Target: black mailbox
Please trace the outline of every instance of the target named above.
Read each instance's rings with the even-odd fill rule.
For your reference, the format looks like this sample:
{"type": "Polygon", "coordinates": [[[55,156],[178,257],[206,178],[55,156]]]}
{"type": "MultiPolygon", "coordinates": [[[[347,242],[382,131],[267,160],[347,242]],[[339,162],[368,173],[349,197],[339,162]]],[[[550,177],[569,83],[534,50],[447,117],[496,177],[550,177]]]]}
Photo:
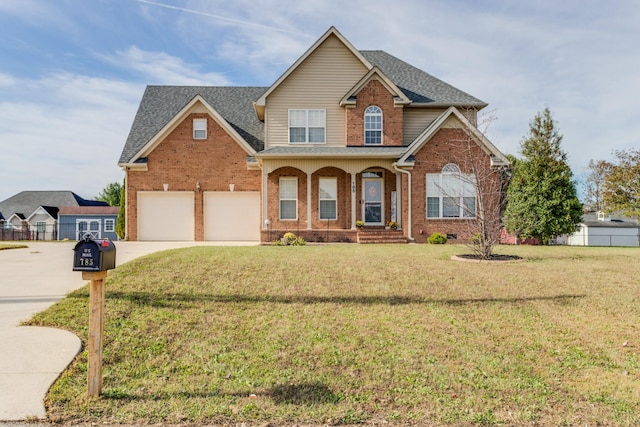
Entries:
{"type": "Polygon", "coordinates": [[[74,258],[73,271],[88,271],[93,272],[104,271],[115,268],[116,254],[115,245],[109,240],[95,240],[85,237],[85,239],[77,243],[74,248],[74,258]]]}

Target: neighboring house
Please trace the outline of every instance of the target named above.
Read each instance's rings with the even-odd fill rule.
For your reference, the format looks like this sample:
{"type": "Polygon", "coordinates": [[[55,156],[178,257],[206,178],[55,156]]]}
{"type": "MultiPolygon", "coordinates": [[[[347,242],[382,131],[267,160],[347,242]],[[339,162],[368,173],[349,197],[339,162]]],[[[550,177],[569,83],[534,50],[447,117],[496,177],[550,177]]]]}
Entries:
{"type": "Polygon", "coordinates": [[[211,87],[149,86],[145,91],[119,162],[126,174],[127,238],[131,240],[234,240],[271,241],[289,230],[311,241],[359,241],[361,234],[372,230],[424,243],[429,235],[438,231],[464,242],[470,235],[469,223],[475,221],[475,189],[462,180],[470,174],[465,155],[472,140],[471,152],[489,167],[508,166],[507,158],[476,128],[477,112],[488,104],[382,51],[358,51],[333,26],[270,87],[211,87]],[[400,231],[383,230],[388,221],[397,221],[400,231]],[[356,221],[364,221],[364,231],[358,231],[356,221]]]}
{"type": "Polygon", "coordinates": [[[92,239],[102,239],[119,240],[115,230],[120,207],[104,206],[68,206],[60,209],[58,213],[58,231],[59,239],[80,240],[87,235],[92,239]]]}
{"type": "Polygon", "coordinates": [[[14,213],[5,220],[0,221],[0,240],[30,240],[31,233],[29,229],[29,225],[26,220],[26,217],[21,213],[14,213]]]}
{"type": "Polygon", "coordinates": [[[582,221],[579,225],[579,229],[573,234],[563,237],[562,241],[568,245],[581,246],[640,246],[640,227],[637,221],[633,219],[624,217],[614,217],[608,216],[602,213],[590,213],[584,215],[582,221]]]}
{"type": "Polygon", "coordinates": [[[105,202],[87,200],[70,191],[23,191],[5,200],[0,203],[0,214],[5,219],[0,219],[0,240],[58,240],[58,218],[59,210],[65,206],[108,206],[105,202]]]}
{"type": "Polygon", "coordinates": [[[56,224],[57,224],[59,208],[54,206],[39,206],[27,219],[26,221],[29,226],[35,228],[35,240],[57,240],[57,229],[56,224]]]}

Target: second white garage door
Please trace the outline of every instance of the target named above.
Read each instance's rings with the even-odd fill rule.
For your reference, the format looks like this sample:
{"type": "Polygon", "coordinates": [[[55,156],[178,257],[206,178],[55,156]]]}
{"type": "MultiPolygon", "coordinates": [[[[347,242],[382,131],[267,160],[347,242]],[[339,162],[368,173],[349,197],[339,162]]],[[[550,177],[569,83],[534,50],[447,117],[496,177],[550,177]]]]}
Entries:
{"type": "Polygon", "coordinates": [[[206,192],[204,195],[205,241],[260,241],[260,199],[259,192],[241,192],[206,192]]]}

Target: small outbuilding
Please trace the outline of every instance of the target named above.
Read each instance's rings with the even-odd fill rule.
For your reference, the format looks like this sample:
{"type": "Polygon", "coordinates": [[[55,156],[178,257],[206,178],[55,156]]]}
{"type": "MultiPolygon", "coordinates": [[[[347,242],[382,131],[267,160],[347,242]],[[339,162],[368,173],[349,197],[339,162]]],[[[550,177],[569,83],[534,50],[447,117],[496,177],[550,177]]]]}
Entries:
{"type": "Polygon", "coordinates": [[[93,239],[103,239],[118,240],[115,230],[120,207],[104,206],[65,206],[60,209],[58,213],[58,230],[59,239],[80,240],[87,234],[93,239]]]}
{"type": "Polygon", "coordinates": [[[566,244],[576,246],[640,246],[640,226],[636,220],[628,217],[613,217],[606,215],[602,212],[585,214],[582,221],[579,225],[579,229],[573,234],[565,236],[565,240],[566,244]]]}

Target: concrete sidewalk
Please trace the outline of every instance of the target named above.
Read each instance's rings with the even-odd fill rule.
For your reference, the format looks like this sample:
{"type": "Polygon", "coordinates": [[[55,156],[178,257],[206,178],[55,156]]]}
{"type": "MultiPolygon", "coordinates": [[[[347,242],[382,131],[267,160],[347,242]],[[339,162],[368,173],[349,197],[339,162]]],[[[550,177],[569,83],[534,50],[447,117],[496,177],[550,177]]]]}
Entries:
{"type": "MultiPolygon", "coordinates": [[[[43,400],[51,385],[69,364],[81,349],[81,340],[70,332],[49,328],[18,326],[23,322],[62,299],[70,292],[84,286],[87,282],[82,279],[82,273],[72,271],[74,242],[24,242],[29,248],[5,250],[0,251],[0,421],[13,421],[47,418],[43,400]]],[[[116,242],[116,267],[135,258],[162,250],[201,245],[215,245],[208,242],[116,242]]],[[[244,245],[244,243],[224,243],[228,245],[244,245]]]]}

